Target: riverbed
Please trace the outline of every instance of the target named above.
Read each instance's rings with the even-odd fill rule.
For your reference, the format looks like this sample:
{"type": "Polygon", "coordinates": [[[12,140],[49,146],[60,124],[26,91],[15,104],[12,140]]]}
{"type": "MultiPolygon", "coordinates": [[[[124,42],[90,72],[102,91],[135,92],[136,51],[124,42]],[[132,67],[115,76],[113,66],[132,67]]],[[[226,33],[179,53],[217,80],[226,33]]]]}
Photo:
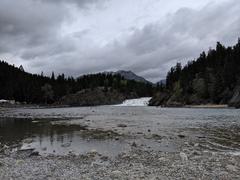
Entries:
{"type": "Polygon", "coordinates": [[[49,179],[54,178],[67,179],[116,179],[185,179],[240,179],[240,172],[240,110],[223,108],[216,109],[196,108],[176,108],[136,107],[101,106],[97,107],[65,108],[37,109],[31,108],[1,109],[0,114],[0,179],[14,178],[19,179],[49,179]]]}

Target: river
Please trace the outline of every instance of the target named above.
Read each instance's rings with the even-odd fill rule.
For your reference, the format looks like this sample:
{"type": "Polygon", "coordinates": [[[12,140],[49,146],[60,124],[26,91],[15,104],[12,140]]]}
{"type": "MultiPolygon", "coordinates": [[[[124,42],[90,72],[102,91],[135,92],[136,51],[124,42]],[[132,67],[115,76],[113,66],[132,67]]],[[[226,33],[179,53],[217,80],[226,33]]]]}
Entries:
{"type": "Polygon", "coordinates": [[[99,106],[99,107],[64,108],[42,109],[10,109],[3,112],[0,116],[0,142],[9,145],[17,143],[21,145],[21,149],[31,148],[35,149],[43,154],[53,153],[60,154],[65,154],[72,150],[76,154],[89,152],[92,148],[102,153],[111,154],[115,155],[129,149],[129,144],[134,140],[145,147],[166,151],[176,151],[186,140],[193,143],[199,143],[205,148],[217,151],[236,152],[240,151],[240,137],[239,133],[240,123],[240,111],[235,109],[208,109],[174,108],[138,107],[99,106]]]}
{"type": "Polygon", "coordinates": [[[45,178],[44,174],[49,173],[52,178],[60,177],[71,178],[77,177],[98,179],[100,173],[103,178],[119,175],[122,179],[131,177],[139,179],[148,179],[153,176],[174,179],[180,177],[184,179],[191,177],[202,179],[211,179],[217,177],[217,179],[229,179],[240,178],[239,172],[240,168],[240,110],[234,109],[169,108],[162,108],[143,106],[100,106],[96,107],[50,108],[41,109],[37,108],[22,108],[0,109],[0,146],[8,149],[2,155],[0,150],[0,178],[13,177],[20,177],[24,178],[31,177],[38,179],[45,178]],[[21,153],[29,151],[35,152],[41,156],[36,158],[21,153]],[[39,176],[34,176],[36,169],[39,176]],[[62,169],[70,169],[63,173],[62,169]],[[144,174],[139,173],[139,166],[141,170],[144,174]],[[18,165],[21,158],[22,164],[18,165]],[[5,164],[1,167],[1,162],[5,164]],[[10,164],[18,164],[13,166],[10,164]]]}

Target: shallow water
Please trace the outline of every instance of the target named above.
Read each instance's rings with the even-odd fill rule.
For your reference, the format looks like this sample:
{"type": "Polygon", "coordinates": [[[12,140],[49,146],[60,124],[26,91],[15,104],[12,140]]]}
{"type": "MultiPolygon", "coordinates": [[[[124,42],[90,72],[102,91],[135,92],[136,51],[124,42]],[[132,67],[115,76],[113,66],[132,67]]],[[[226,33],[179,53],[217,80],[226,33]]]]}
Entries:
{"type": "Polygon", "coordinates": [[[179,151],[187,143],[193,146],[199,143],[199,147],[202,150],[219,151],[232,153],[236,153],[240,152],[240,110],[232,109],[209,109],[171,108],[141,107],[127,107],[102,106],[98,107],[63,108],[45,109],[10,109],[0,110],[0,142],[7,145],[14,146],[19,149],[34,149],[42,154],[67,154],[69,153],[82,154],[92,151],[96,151],[104,155],[110,155],[115,156],[120,153],[129,151],[132,147],[133,141],[138,146],[144,149],[151,150],[157,150],[170,152],[179,151]]]}

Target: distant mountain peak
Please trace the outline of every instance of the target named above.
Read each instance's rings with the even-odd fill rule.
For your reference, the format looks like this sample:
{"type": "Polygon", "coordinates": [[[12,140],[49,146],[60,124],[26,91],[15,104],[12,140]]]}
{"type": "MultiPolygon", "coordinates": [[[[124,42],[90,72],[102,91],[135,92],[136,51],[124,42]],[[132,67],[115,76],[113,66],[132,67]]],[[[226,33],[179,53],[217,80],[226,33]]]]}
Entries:
{"type": "Polygon", "coordinates": [[[134,80],[138,82],[149,83],[151,84],[152,83],[148,81],[142,77],[137,75],[133,72],[128,70],[118,70],[118,71],[111,73],[114,74],[118,74],[125,78],[125,79],[130,80],[134,80]]]}

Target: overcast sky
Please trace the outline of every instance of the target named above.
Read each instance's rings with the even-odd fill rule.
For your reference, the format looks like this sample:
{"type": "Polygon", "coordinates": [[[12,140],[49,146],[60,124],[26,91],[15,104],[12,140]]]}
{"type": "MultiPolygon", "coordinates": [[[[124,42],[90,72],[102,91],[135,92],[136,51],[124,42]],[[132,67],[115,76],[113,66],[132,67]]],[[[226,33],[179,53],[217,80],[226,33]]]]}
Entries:
{"type": "Polygon", "coordinates": [[[57,74],[62,73],[69,75],[78,76],[82,74],[99,72],[103,71],[130,70],[154,82],[164,78],[170,67],[178,61],[184,63],[197,57],[203,50],[207,50],[211,47],[215,47],[216,42],[219,41],[226,45],[234,45],[240,35],[240,1],[238,0],[159,0],[0,0],[0,59],[4,60],[16,66],[23,65],[26,71],[34,73],[39,73],[43,70],[46,75],[53,71],[57,74]]]}

